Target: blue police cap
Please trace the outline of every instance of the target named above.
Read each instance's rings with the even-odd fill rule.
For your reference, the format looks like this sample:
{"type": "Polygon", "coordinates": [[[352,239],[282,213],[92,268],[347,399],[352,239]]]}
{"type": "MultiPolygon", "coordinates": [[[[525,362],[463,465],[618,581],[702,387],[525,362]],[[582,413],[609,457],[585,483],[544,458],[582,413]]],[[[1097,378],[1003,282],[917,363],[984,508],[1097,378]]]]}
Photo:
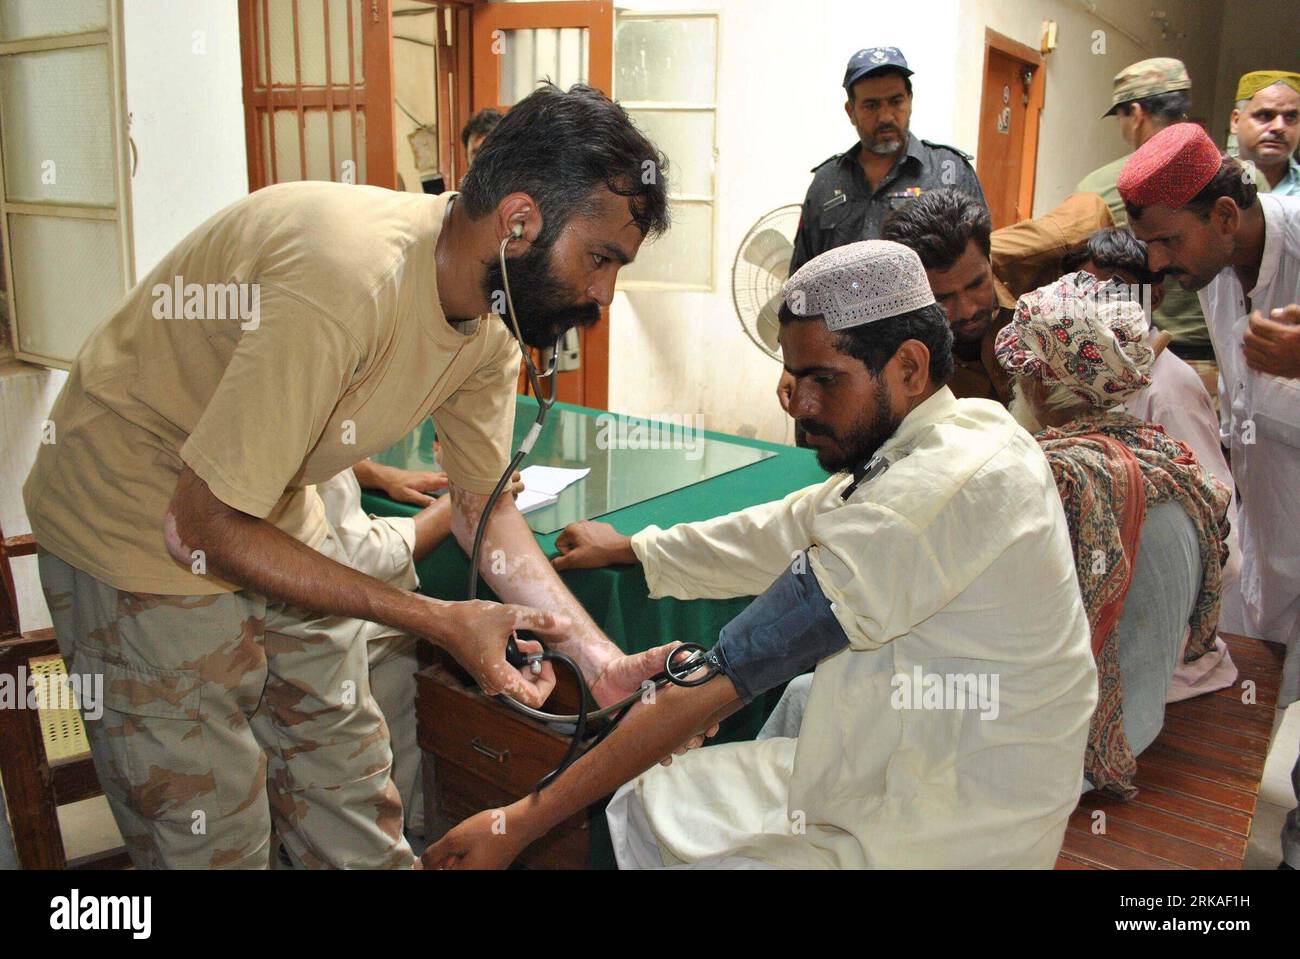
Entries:
{"type": "Polygon", "coordinates": [[[907,77],[915,72],[910,69],[904,56],[899,48],[890,46],[868,48],[857,51],[849,60],[843,84],[846,91],[851,94],[853,84],[858,80],[873,73],[887,68],[900,71],[907,77]]]}

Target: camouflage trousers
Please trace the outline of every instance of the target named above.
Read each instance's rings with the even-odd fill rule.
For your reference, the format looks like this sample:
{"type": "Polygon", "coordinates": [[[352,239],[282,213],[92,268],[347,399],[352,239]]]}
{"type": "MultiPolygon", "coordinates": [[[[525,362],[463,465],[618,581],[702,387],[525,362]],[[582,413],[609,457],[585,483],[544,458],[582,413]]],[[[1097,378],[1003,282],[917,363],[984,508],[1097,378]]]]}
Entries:
{"type": "Polygon", "coordinates": [[[119,591],[43,551],[39,556],[40,574],[60,647],[70,673],[104,675],[102,717],[85,723],[97,774],[134,864],[139,868],[267,868],[272,826],[296,861],[311,868],[409,868],[414,858],[403,834],[403,806],[391,778],[389,731],[370,690],[366,642],[358,640],[359,621],[319,616],[269,602],[251,591],[201,596],[154,595],[119,591]]]}

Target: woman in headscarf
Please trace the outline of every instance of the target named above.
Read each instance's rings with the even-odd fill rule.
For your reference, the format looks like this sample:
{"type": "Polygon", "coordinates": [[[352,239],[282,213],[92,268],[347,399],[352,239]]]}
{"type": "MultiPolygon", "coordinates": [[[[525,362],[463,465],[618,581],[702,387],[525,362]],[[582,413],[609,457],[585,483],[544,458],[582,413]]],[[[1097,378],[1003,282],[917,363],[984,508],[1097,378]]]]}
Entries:
{"type": "Polygon", "coordinates": [[[1037,438],[1052,468],[1066,514],[1099,673],[1099,700],[1090,731],[1084,771],[1091,785],[1128,799],[1135,794],[1136,756],[1155,738],[1162,724],[1165,695],[1185,637],[1184,660],[1193,661],[1213,648],[1219,609],[1222,565],[1226,558],[1228,490],[1200,466],[1191,450],[1155,425],[1137,420],[1122,409],[1124,401],[1148,385],[1152,357],[1141,305],[1119,280],[1101,281],[1081,271],[1020,297],[1013,320],[997,337],[996,352],[1000,365],[1015,377],[1011,414],[1037,438]]]}

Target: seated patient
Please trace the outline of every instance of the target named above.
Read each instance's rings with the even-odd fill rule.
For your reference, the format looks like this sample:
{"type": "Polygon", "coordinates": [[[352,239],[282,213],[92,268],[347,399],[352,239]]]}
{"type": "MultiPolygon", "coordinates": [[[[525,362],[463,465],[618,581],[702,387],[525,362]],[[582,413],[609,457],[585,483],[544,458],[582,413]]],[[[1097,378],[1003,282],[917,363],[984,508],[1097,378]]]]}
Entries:
{"type": "MultiPolygon", "coordinates": [[[[1164,426],[1166,434],[1187,444],[1205,469],[1232,492],[1235,484],[1219,439],[1219,416],[1198,372],[1166,348],[1170,335],[1152,325],[1147,332],[1147,342],[1157,356],[1151,366],[1151,385],[1125,400],[1125,409],[1140,420],[1164,426]]],[[[1147,245],[1128,231],[1109,227],[1093,234],[1063,260],[1062,274],[1083,270],[1099,279],[1118,279],[1144,291],[1143,307],[1149,323],[1165,297],[1164,275],[1147,270],[1147,245]]],[[[1169,702],[1230,686],[1236,681],[1236,668],[1224,642],[1218,638],[1215,650],[1190,663],[1180,664],[1169,692],[1169,702]]],[[[1227,509],[1229,559],[1223,566],[1222,602],[1219,611],[1219,633],[1247,633],[1242,604],[1242,556],[1236,535],[1236,499],[1231,497],[1227,509]]]]}
{"type": "Polygon", "coordinates": [[[1113,279],[1104,283],[1081,271],[1021,297],[1012,323],[999,334],[996,350],[999,362],[1015,377],[1011,414],[1037,438],[1052,468],[1069,523],[1080,587],[1087,608],[1098,668],[1099,703],[1091,725],[1085,771],[1090,784],[1128,798],[1135,793],[1136,756],[1159,733],[1167,691],[1186,635],[1185,660],[1195,660],[1215,649],[1229,491],[1199,464],[1188,446],[1166,434],[1163,428],[1134,418],[1120,405],[1149,386],[1152,357],[1143,310],[1129,286],[1113,279]]]}
{"type": "MultiPolygon", "coordinates": [[[[351,567],[406,590],[419,587],[415,564],[450,535],[450,501],[425,495],[446,486],[445,474],[408,472],[365,460],[317,486],[332,534],[339,538],[351,567]],[[372,517],[361,506],[361,487],[381,489],[391,498],[425,505],[415,517],[372,517]]],[[[418,835],[423,833],[423,801],[414,704],[417,661],[415,638],[382,624],[357,620],[358,640],[367,643],[371,693],[384,716],[392,750],[392,778],[402,801],[405,831],[418,835]]]]}
{"type": "Polygon", "coordinates": [[[543,791],[501,810],[481,813],[450,831],[422,860],[426,867],[501,867],[552,826],[620,786],[607,813],[620,866],[913,867],[1052,867],[1079,792],[1088,723],[1096,702],[1096,676],[1065,518],[1050,469],[1037,445],[996,401],[955,399],[949,389],[952,337],[915,253],[890,241],[863,241],[829,251],[806,264],[785,284],[780,336],[785,368],[795,380],[789,407],[831,478],[783,499],[719,518],[621,537],[604,524],[578,524],[562,536],[568,567],[640,561],[653,596],[688,599],[761,595],[723,631],[711,655],[722,672],[698,688],[664,687],[543,791]],[[747,701],[817,664],[802,736],[711,746],[650,770],[674,748],[747,701]]]}
{"type": "Polygon", "coordinates": [[[1147,342],[1155,356],[1149,371],[1151,384],[1124,400],[1124,408],[1137,419],[1164,426],[1167,433],[1188,445],[1205,468],[1231,490],[1231,473],[1220,444],[1218,417],[1211,398],[1197,373],[1188,364],[1166,348],[1170,341],[1168,334],[1150,325],[1150,313],[1158,310],[1164,298],[1163,276],[1147,270],[1145,245],[1126,229],[1112,227],[1096,231],[1062,261],[1063,273],[1086,272],[1101,281],[1117,279],[1134,290],[1141,289],[1151,302],[1143,304],[1148,326],[1147,342]]]}
{"type": "MultiPolygon", "coordinates": [[[[1125,410],[1139,420],[1163,426],[1170,436],[1185,443],[1194,452],[1201,466],[1232,491],[1235,484],[1220,442],[1218,414],[1198,372],[1167,348],[1170,336],[1151,325],[1146,337],[1155,355],[1150,371],[1151,384],[1124,401],[1125,410]]],[[[1127,229],[1109,228],[1096,231],[1064,258],[1062,274],[1082,270],[1102,281],[1114,278],[1145,291],[1143,303],[1148,321],[1164,300],[1163,276],[1147,270],[1146,246],[1127,229]]],[[[1236,672],[1225,644],[1219,639],[1214,652],[1178,669],[1170,693],[1170,701],[1225,687],[1235,682],[1236,672]]],[[[1237,543],[1235,501],[1230,501],[1228,509],[1229,532],[1225,541],[1229,548],[1229,559],[1224,568],[1219,632],[1246,633],[1240,589],[1241,556],[1237,543]]]]}

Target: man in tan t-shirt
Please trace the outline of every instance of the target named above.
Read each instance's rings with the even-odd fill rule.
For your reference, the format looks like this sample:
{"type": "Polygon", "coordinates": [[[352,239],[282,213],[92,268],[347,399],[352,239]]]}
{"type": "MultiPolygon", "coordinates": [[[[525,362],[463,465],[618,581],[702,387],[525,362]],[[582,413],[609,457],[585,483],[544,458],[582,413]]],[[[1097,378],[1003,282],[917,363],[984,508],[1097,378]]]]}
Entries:
{"type": "Polygon", "coordinates": [[[520,350],[501,319],[488,313],[503,288],[496,253],[507,237],[510,289],[526,342],[545,345],[571,326],[591,323],[611,300],[618,268],[634,258],[644,237],[667,228],[664,179],[642,175],[664,160],[620,109],[597,91],[545,86],[516,106],[481,153],[458,195],[426,196],[324,182],[268,186],[218,213],[183,240],[88,338],[51,413],[55,442],[42,447],[24,490],[52,616],[69,670],[104,675],[103,718],[86,724],[99,777],[136,866],[265,867],[272,819],[293,858],[309,866],[410,866],[384,721],[368,690],[365,644],[352,641],[357,618],[384,624],[447,648],[484,688],[539,706],[555,682],[548,664],[536,678],[505,663],[504,643],[516,628],[532,629],[578,661],[601,703],[623,697],[660,668],[663,651],[626,658],[598,629],[554,573],[509,496],[497,505],[487,531],[482,575],[497,595],[523,606],[444,602],[408,592],[351,569],[313,486],[393,443],[433,414],[451,489],[454,533],[464,547],[509,456],[520,350]]]}

